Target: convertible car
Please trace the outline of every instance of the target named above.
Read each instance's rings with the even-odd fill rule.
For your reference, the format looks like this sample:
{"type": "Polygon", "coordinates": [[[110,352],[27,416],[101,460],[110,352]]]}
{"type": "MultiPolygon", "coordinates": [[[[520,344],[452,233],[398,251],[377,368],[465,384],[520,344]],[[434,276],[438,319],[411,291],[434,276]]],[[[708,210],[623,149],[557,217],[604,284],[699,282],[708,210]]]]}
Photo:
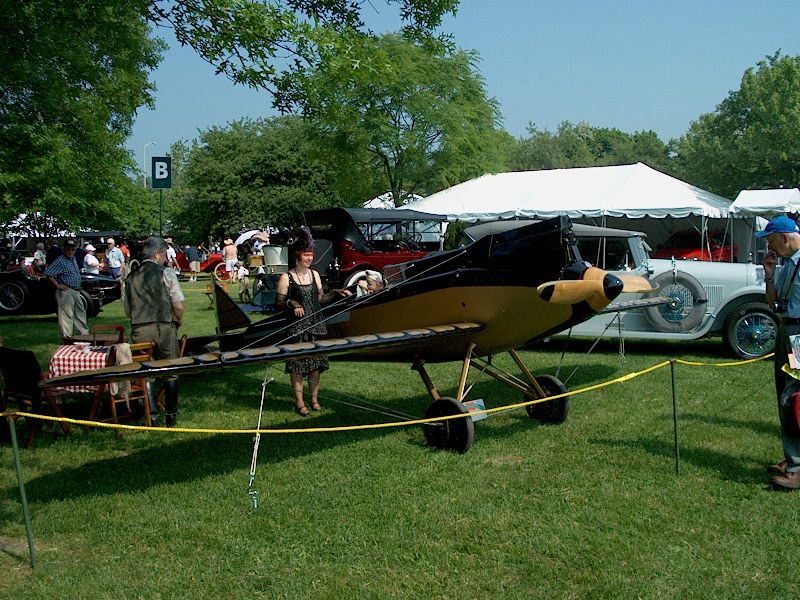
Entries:
{"type": "MultiPolygon", "coordinates": [[[[0,315],[19,314],[49,314],[57,312],[57,305],[55,297],[55,288],[45,279],[35,279],[29,276],[24,270],[0,272],[0,315]]],[[[119,281],[107,276],[82,273],[82,293],[87,301],[87,314],[92,317],[98,314],[102,306],[121,297],[121,287],[119,281]]]]}

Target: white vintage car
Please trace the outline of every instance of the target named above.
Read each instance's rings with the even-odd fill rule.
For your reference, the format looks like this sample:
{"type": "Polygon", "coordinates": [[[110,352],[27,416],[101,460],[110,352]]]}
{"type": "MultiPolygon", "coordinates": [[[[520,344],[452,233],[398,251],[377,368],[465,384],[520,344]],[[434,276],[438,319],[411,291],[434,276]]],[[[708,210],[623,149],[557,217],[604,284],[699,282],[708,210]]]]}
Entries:
{"type": "MultiPolygon", "coordinates": [[[[774,350],[778,319],[765,302],[765,286],[763,266],[751,263],[734,263],[657,259],[650,259],[644,233],[574,224],[574,229],[582,259],[606,270],[624,272],[645,276],[659,289],[658,294],[670,298],[671,303],[616,312],[617,305],[643,297],[635,294],[622,294],[607,311],[573,328],[571,336],[598,336],[661,340],[693,340],[719,334],[733,353],[741,358],[752,358],[764,355],[774,350]]],[[[464,241],[470,241],[501,230],[523,226],[531,221],[520,220],[487,223],[467,228],[464,233],[464,241]]]]}

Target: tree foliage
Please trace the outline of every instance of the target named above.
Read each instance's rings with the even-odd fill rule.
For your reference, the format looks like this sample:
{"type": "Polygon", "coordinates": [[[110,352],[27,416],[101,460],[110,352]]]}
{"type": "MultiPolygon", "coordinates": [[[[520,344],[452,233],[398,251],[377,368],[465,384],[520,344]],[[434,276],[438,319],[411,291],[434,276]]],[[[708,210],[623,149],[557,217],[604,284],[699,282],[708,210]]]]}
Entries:
{"type": "Polygon", "coordinates": [[[702,115],[692,123],[688,132],[672,144],[681,175],[695,184],[727,197],[734,197],[741,189],[791,187],[800,186],[800,56],[788,57],[776,52],[745,71],[739,89],[731,92],[717,107],[715,112],[702,115]]]}
{"type": "Polygon", "coordinates": [[[0,217],[9,219],[21,212],[35,213],[65,224],[111,224],[123,213],[134,186],[128,175],[135,167],[122,145],[131,128],[136,108],[152,103],[148,73],[158,62],[162,45],[148,37],[146,1],[117,2],[110,0],[31,0],[24,2],[1,0],[3,18],[0,22],[0,132],[0,217]]]}
{"type": "MultiPolygon", "coordinates": [[[[269,90],[274,96],[276,105],[288,110],[292,108],[291,91],[297,74],[308,69],[320,68],[347,47],[353,54],[364,37],[370,37],[361,15],[364,10],[378,11],[376,3],[354,0],[152,0],[150,18],[158,25],[172,27],[179,42],[192,47],[206,61],[235,82],[269,90]]],[[[434,39],[431,34],[441,23],[443,15],[455,11],[459,0],[385,0],[384,4],[397,6],[404,25],[404,36],[433,43],[447,42],[445,37],[434,39]]]]}
{"type": "Polygon", "coordinates": [[[209,233],[218,237],[233,235],[244,230],[266,226],[287,227],[301,224],[303,210],[333,206],[355,206],[376,191],[367,173],[362,173],[349,156],[323,151],[310,133],[307,125],[300,117],[282,117],[268,120],[243,120],[202,132],[198,141],[189,148],[185,160],[176,161],[181,176],[169,198],[171,231],[196,240],[204,239],[209,233]]]}
{"type": "Polygon", "coordinates": [[[461,51],[438,52],[426,45],[414,44],[396,33],[375,38],[363,38],[359,50],[346,49],[330,56],[324,67],[298,74],[291,91],[292,102],[300,106],[305,116],[315,124],[320,139],[339,151],[360,154],[366,151],[372,169],[383,174],[385,189],[390,190],[398,207],[409,194],[425,194],[504,166],[500,149],[502,137],[495,128],[500,118],[496,100],[487,98],[483,79],[475,70],[475,54],[461,51]]]}
{"type": "Polygon", "coordinates": [[[645,131],[628,134],[617,129],[593,127],[586,123],[573,124],[566,121],[561,123],[555,133],[546,130],[539,130],[533,123],[528,126],[528,136],[521,139],[511,153],[510,164],[511,169],[517,171],[630,164],[640,162],[665,172],[670,172],[671,167],[668,148],[653,131],[645,131]]]}

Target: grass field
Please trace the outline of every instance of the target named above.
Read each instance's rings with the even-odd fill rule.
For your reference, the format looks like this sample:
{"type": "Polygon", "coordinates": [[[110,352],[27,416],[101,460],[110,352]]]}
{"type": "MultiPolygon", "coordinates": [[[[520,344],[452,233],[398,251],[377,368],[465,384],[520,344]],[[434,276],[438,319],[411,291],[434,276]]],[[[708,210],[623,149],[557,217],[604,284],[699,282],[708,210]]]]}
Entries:
{"type": "MultiPolygon", "coordinates": [[[[130,433],[116,439],[110,431],[75,428],[70,439],[43,433],[22,457],[39,565],[31,571],[9,441],[3,437],[0,465],[0,594],[4,598],[540,598],[675,597],[798,598],[800,591],[792,566],[800,537],[800,494],[770,492],[764,466],[781,456],[769,361],[728,368],[677,366],[683,469],[676,476],[673,458],[672,400],[669,368],[574,398],[569,419],[561,426],[539,426],[518,410],[475,423],[475,445],[464,455],[430,450],[417,427],[353,432],[262,436],[256,486],[261,506],[254,511],[246,494],[253,437],[164,432],[130,433]]],[[[288,380],[281,365],[272,367],[263,427],[306,427],[382,422],[388,417],[350,406],[370,402],[421,417],[429,400],[417,375],[406,365],[335,362],[323,377],[322,412],[304,420],[294,414],[288,380]]],[[[255,428],[263,367],[214,373],[181,380],[181,427],[255,428]]],[[[587,358],[588,342],[572,343],[563,358],[562,377],[579,367],[567,386],[573,389],[645,368],[666,358],[726,361],[719,339],[687,344],[627,344],[624,362],[613,343],[603,344],[587,358]]],[[[55,317],[0,318],[0,333],[8,346],[33,348],[44,365],[58,342],[55,317]]],[[[214,329],[203,284],[186,284],[188,334],[214,329]]],[[[556,373],[564,342],[520,354],[535,373],[556,373]]],[[[480,380],[472,394],[493,407],[521,400],[492,380],[480,380]]],[[[432,365],[430,373],[442,392],[455,390],[459,365],[432,365]]],[[[105,308],[98,322],[124,322],[119,302],[105,308]]],[[[497,363],[515,373],[511,359],[497,356],[497,363]]]]}

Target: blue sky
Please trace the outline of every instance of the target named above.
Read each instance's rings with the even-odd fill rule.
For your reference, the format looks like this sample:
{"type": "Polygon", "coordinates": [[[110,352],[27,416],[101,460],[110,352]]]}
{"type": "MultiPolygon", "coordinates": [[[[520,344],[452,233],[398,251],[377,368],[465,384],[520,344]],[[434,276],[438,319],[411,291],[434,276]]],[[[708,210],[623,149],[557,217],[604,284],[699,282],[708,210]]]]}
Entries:
{"type": "MultiPolygon", "coordinates": [[[[713,111],[731,90],[738,89],[744,70],[780,48],[785,55],[800,55],[800,1],[694,1],[462,0],[456,17],[447,17],[442,29],[453,34],[459,47],[476,50],[481,58],[479,68],[486,81],[488,93],[499,101],[505,129],[515,137],[525,134],[528,122],[552,130],[565,120],[627,131],[654,130],[664,142],[681,135],[700,114],[713,111]]],[[[200,131],[241,118],[273,115],[269,94],[232,85],[188,49],[179,47],[165,30],[158,33],[171,45],[157,71],[150,77],[157,85],[155,110],[141,109],[127,144],[141,166],[144,144],[155,141],[147,150],[147,156],[166,154],[173,141],[194,139],[200,131]]],[[[398,21],[381,0],[364,4],[368,23],[378,31],[396,29],[398,21]]]]}

